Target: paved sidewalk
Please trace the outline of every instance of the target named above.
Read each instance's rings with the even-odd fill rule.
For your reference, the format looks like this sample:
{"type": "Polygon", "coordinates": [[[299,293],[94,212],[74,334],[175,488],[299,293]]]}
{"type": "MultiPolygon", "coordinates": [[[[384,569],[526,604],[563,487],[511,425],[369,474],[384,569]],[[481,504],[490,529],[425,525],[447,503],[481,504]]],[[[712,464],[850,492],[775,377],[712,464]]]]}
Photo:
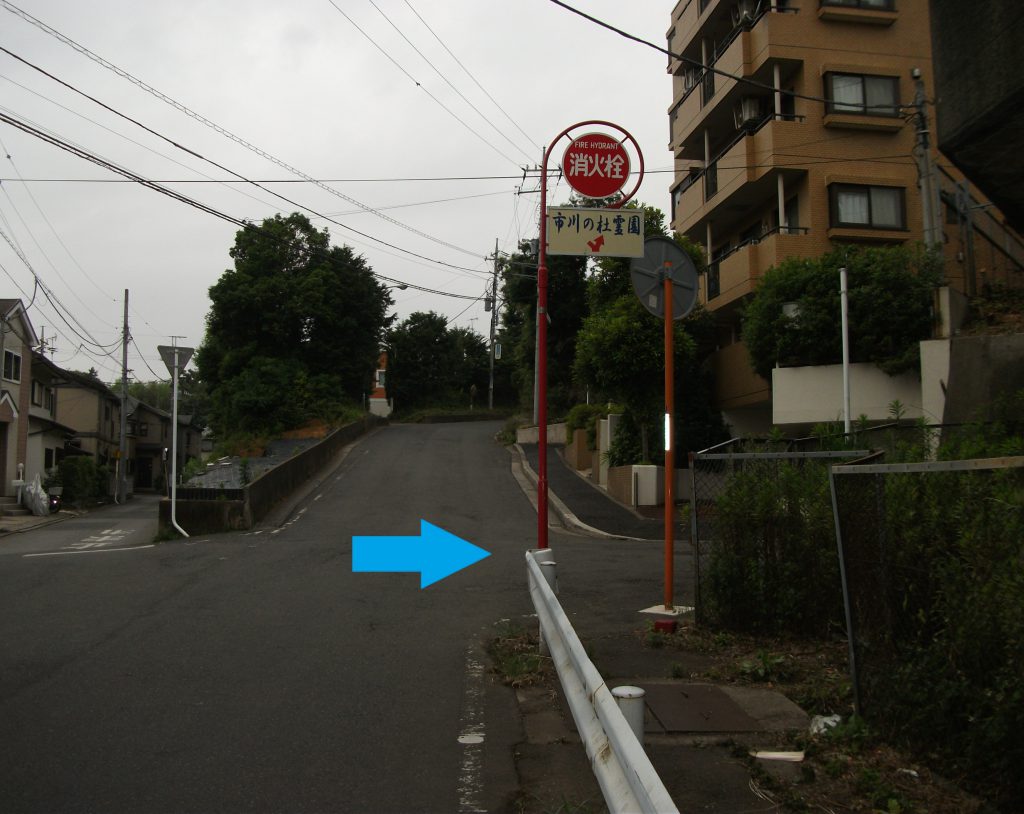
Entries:
{"type": "MultiPolygon", "coordinates": [[[[551,444],[548,448],[548,477],[550,494],[558,500],[551,500],[552,507],[566,526],[583,531],[598,531],[608,536],[644,540],[664,540],[664,523],[662,519],[655,519],[641,516],[612,498],[602,489],[572,470],[562,457],[562,445],[551,444]]],[[[538,448],[536,444],[520,444],[531,480],[536,484],[538,464],[538,448]]],[[[675,540],[686,539],[689,531],[677,522],[675,540]]]]}
{"type": "MultiPolygon", "coordinates": [[[[560,454],[561,448],[552,444],[548,459],[551,507],[566,526],[591,538],[563,535],[552,542],[558,561],[559,601],[607,686],[632,685],[645,689],[645,750],[680,812],[702,811],[723,814],[769,810],[778,807],[766,800],[736,748],[772,748],[780,731],[806,731],[809,717],[781,694],[769,689],[715,684],[699,679],[717,664],[711,655],[644,644],[648,627],[656,617],[639,611],[656,603],[661,594],[663,522],[638,516],[570,469],[560,454]],[[620,538],[634,538],[635,543],[617,544],[620,538]]],[[[535,814],[556,810],[604,811],[604,802],[561,690],[557,688],[558,704],[552,704],[550,687],[541,685],[517,690],[526,739],[517,749],[517,765],[524,789],[519,811],[535,814]]],[[[693,561],[681,529],[676,528],[676,604],[693,604],[693,561]]],[[[800,764],[774,761],[761,770],[788,780],[799,780],[800,764]]],[[[532,481],[536,483],[537,445],[520,445],[519,454],[532,481]]],[[[687,614],[678,623],[693,623],[687,614]]]]}

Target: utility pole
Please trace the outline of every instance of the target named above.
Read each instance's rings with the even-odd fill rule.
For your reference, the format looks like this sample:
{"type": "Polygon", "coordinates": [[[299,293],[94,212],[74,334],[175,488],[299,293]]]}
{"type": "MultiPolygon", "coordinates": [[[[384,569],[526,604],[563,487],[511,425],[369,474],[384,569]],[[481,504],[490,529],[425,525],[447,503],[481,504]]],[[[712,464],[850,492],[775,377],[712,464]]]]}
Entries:
{"type": "Polygon", "coordinates": [[[493,410],[494,402],[494,374],[495,352],[495,340],[497,305],[497,292],[496,294],[499,255],[498,250],[498,238],[495,242],[495,250],[493,258],[493,273],[490,304],[491,308],[490,331],[489,335],[490,343],[488,408],[493,410]]]}
{"type": "Polygon", "coordinates": [[[127,430],[128,392],[128,349],[129,337],[128,317],[129,289],[124,289],[124,309],[122,339],[122,371],[120,415],[119,455],[117,469],[118,473],[115,493],[122,503],[127,502],[127,467],[128,453],[127,430]]]}
{"type": "Polygon", "coordinates": [[[933,248],[943,242],[943,236],[941,221],[941,205],[937,179],[935,175],[930,143],[930,133],[928,119],[925,107],[927,102],[921,70],[915,67],[910,73],[915,82],[915,94],[913,106],[916,110],[917,157],[921,194],[923,221],[924,241],[927,248],[933,248]]]}

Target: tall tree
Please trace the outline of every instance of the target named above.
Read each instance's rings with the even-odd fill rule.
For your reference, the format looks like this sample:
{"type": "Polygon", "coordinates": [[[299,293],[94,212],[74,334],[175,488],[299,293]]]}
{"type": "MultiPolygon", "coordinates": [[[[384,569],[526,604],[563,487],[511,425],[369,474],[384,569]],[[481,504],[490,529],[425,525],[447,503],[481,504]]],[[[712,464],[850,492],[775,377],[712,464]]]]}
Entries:
{"type": "Polygon", "coordinates": [[[197,354],[198,371],[209,392],[212,425],[219,431],[273,431],[312,417],[328,417],[344,402],[356,402],[368,391],[392,301],[385,286],[377,281],[365,260],[348,247],[330,246],[327,230],[317,231],[305,216],[295,212],[287,217],[279,215],[239,231],[230,254],[235,263],[209,291],[211,308],[207,315],[207,335],[197,354]]]}
{"type": "Polygon", "coordinates": [[[473,392],[478,406],[485,397],[488,380],[488,351],[484,338],[471,330],[463,328],[448,328],[446,319],[437,312],[415,312],[387,333],[388,362],[387,389],[389,397],[394,399],[396,410],[407,411],[425,407],[468,407],[473,392]]]}

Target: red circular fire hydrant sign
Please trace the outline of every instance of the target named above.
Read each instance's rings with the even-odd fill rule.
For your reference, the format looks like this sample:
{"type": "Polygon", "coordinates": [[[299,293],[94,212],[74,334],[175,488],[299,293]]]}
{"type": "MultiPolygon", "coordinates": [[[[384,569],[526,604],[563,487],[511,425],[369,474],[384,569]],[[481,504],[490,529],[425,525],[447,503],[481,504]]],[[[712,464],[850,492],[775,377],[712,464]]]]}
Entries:
{"type": "Polygon", "coordinates": [[[630,162],[628,154],[623,144],[612,137],[601,133],[589,133],[572,140],[564,153],[562,167],[566,180],[575,191],[586,197],[601,198],[612,196],[624,186],[630,171],[630,162]]]}

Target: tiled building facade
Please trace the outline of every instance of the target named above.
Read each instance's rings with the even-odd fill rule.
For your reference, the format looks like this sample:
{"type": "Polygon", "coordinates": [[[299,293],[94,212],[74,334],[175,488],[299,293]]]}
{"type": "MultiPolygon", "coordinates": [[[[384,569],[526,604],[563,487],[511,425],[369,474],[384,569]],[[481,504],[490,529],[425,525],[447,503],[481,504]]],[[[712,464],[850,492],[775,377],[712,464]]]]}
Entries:
{"type": "MultiPolygon", "coordinates": [[[[933,88],[928,0],[680,0],[673,9],[668,43],[673,80],[669,138],[676,168],[672,194],[672,228],[705,247],[709,261],[701,286],[701,301],[717,315],[720,345],[715,357],[718,402],[736,433],[764,431],[771,422],[771,385],[752,372],[740,334],[741,307],[764,271],[788,257],[818,257],[845,243],[916,244],[925,240],[926,210],[919,185],[917,91],[933,88]]],[[[956,192],[962,176],[933,149],[935,218],[930,242],[941,241],[947,257],[946,272],[950,287],[965,291],[985,282],[1013,278],[1024,265],[1024,243],[1009,241],[997,215],[979,208],[977,199],[962,193],[958,214],[956,192]]],[[[934,108],[928,103],[921,109],[934,118],[934,108]]]]}

